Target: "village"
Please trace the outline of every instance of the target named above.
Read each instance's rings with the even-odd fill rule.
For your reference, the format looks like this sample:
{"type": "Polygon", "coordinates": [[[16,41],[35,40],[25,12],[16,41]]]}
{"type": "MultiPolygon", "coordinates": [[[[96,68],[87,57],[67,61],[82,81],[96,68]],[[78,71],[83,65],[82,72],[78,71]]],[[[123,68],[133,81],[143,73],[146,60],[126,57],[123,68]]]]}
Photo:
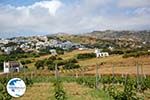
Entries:
{"type": "MultiPolygon", "coordinates": [[[[108,57],[109,55],[109,53],[107,52],[102,52],[102,49],[93,48],[95,49],[88,48],[83,45],[78,43],[74,43],[70,41],[62,41],[58,39],[52,39],[54,38],[48,39],[48,37],[46,36],[35,36],[31,37],[19,37],[8,39],[1,39],[0,41],[0,45],[1,55],[6,55],[20,54],[24,54],[24,53],[28,54],[28,55],[32,53],[39,54],[44,52],[45,56],[46,55],[58,56],[56,55],[63,54],[65,52],[69,52],[69,50],[76,50],[81,51],[88,50],[92,50],[93,53],[95,53],[95,57],[108,57]],[[57,51],[57,49],[61,50],[61,52],[59,51],[57,51]]],[[[12,60],[8,60],[1,62],[1,68],[3,65],[3,71],[1,72],[5,73],[14,72],[19,72],[23,70],[23,66],[21,62],[17,60],[13,59],[12,60]]],[[[114,49],[109,47],[108,47],[110,49],[114,49]]]]}
{"type": "Polygon", "coordinates": [[[73,47],[77,49],[78,48],[83,48],[83,46],[79,44],[73,43],[69,41],[62,41],[55,39],[50,39],[49,41],[47,36],[32,36],[34,37],[29,37],[27,38],[23,37],[8,39],[0,39],[0,48],[1,52],[6,53],[4,54],[9,54],[14,51],[18,49],[20,49],[24,51],[25,52],[39,52],[39,50],[45,49],[49,49],[47,50],[51,51],[51,48],[57,48],[57,47],[65,50],[66,48],[66,50],[69,49],[73,47]]]}

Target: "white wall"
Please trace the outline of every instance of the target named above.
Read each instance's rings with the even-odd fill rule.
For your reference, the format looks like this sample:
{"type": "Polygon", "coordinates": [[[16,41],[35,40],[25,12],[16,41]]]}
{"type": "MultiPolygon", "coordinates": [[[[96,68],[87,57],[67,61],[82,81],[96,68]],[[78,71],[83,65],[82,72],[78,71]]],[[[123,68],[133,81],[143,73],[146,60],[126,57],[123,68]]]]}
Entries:
{"type": "Polygon", "coordinates": [[[4,62],[3,69],[4,67],[4,71],[2,72],[7,73],[9,73],[9,67],[7,67],[8,65],[7,64],[9,63],[4,62]]]}

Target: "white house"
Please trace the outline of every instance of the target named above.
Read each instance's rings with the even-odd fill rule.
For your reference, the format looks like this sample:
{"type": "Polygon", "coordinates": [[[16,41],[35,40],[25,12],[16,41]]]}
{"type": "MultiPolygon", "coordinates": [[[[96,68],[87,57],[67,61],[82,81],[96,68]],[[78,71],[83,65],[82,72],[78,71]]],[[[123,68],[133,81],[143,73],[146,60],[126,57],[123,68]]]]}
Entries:
{"type": "Polygon", "coordinates": [[[4,72],[3,70],[4,73],[15,72],[19,72],[23,67],[23,66],[20,62],[12,61],[7,61],[9,62],[4,62],[3,64],[4,72]]]}
{"type": "Polygon", "coordinates": [[[4,51],[6,54],[10,54],[11,52],[12,50],[13,52],[13,47],[6,47],[4,50],[4,51]]]}
{"type": "Polygon", "coordinates": [[[96,57],[105,57],[109,56],[109,53],[107,52],[101,52],[101,50],[97,49],[95,49],[96,57]]]}
{"type": "Polygon", "coordinates": [[[55,49],[51,49],[50,51],[53,56],[57,55],[57,53],[55,49]]]}

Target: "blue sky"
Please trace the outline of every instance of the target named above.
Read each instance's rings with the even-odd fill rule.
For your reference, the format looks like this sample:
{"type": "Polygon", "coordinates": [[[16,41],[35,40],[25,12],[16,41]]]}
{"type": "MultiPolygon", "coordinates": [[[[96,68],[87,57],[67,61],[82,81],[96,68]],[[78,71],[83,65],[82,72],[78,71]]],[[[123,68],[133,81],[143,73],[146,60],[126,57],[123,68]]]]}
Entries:
{"type": "Polygon", "coordinates": [[[40,34],[48,34],[61,32],[72,33],[83,33],[92,31],[97,30],[105,30],[109,29],[114,30],[145,30],[145,29],[149,30],[150,28],[150,0],[45,0],[0,0],[0,37],[8,36],[8,34],[11,34],[11,36],[16,35],[18,33],[25,36],[31,34],[29,35],[40,34]]]}
{"type": "Polygon", "coordinates": [[[25,6],[33,4],[36,2],[42,1],[40,0],[0,0],[0,3],[4,5],[11,4],[13,6],[25,6]]]}
{"type": "MultiPolygon", "coordinates": [[[[26,6],[34,4],[36,2],[45,1],[43,0],[0,0],[0,4],[7,5],[7,4],[11,4],[13,6],[26,6]]],[[[71,4],[75,2],[78,2],[80,0],[61,0],[63,3],[67,4],[71,4]]],[[[53,1],[51,0],[44,0],[47,1],[53,1]]]]}

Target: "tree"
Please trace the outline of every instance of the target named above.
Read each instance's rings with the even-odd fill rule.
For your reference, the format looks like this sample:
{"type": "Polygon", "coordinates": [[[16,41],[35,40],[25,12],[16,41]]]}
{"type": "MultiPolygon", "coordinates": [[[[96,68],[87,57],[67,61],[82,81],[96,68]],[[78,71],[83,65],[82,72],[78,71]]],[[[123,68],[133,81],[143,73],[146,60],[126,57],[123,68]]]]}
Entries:
{"type": "Polygon", "coordinates": [[[48,69],[51,70],[55,70],[55,65],[56,64],[52,63],[48,65],[48,69]]]}
{"type": "Polygon", "coordinates": [[[44,61],[42,60],[38,60],[35,64],[36,68],[39,69],[41,68],[44,69],[44,61]]]}
{"type": "Polygon", "coordinates": [[[66,69],[71,69],[80,68],[80,65],[72,63],[69,63],[65,64],[63,68],[66,69]]]}

